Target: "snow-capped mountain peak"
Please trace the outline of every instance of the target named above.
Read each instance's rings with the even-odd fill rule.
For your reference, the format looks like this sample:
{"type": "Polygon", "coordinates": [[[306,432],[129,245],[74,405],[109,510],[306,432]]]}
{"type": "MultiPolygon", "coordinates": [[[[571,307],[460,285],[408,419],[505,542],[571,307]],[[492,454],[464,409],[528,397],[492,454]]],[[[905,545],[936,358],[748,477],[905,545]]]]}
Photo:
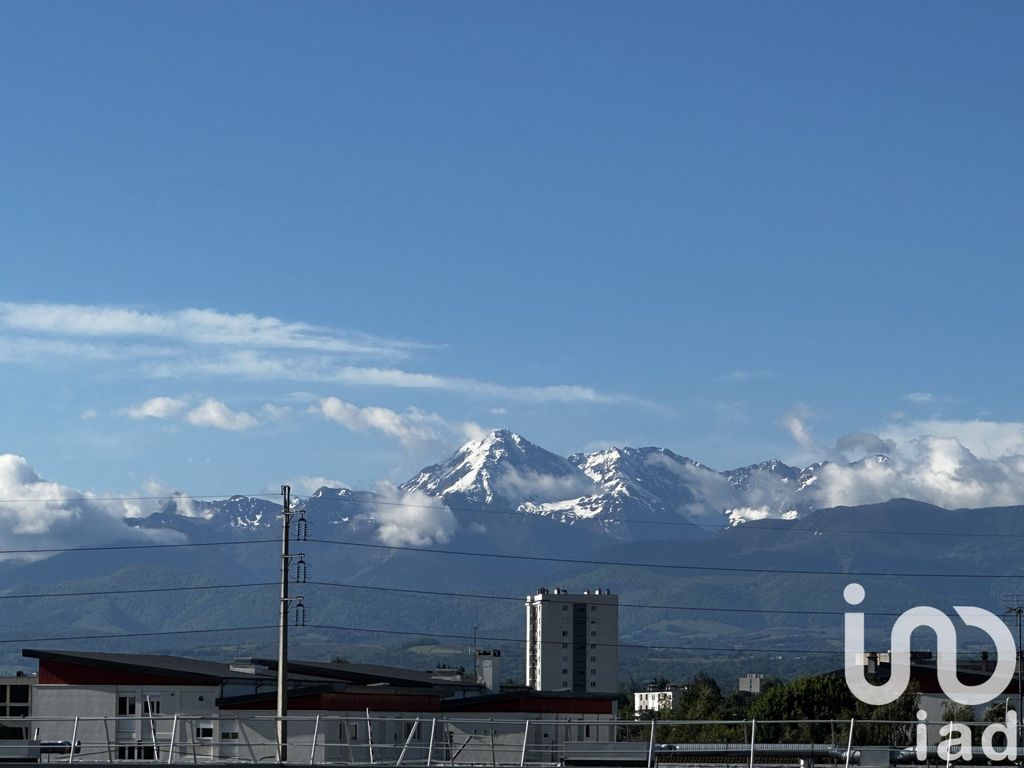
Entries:
{"type": "Polygon", "coordinates": [[[538,446],[515,433],[505,429],[493,431],[481,439],[467,443],[447,460],[426,468],[400,487],[405,491],[418,491],[443,499],[456,498],[473,504],[513,509],[525,501],[540,503],[582,495],[592,490],[590,480],[567,460],[538,446]]]}
{"type": "MultiPolygon", "coordinates": [[[[459,515],[461,530],[480,531],[486,524],[472,514],[478,509],[488,512],[514,512],[606,533],[621,539],[657,538],[669,532],[674,536],[701,536],[725,526],[769,518],[795,518],[834,498],[834,475],[844,472],[899,472],[898,463],[883,455],[871,455],[850,464],[815,463],[801,469],[774,458],[721,473],[695,460],[660,447],[616,447],[562,458],[510,430],[500,429],[462,446],[444,461],[425,468],[399,487],[406,494],[419,493],[437,499],[459,515]]],[[[268,500],[239,496],[213,503],[177,495],[157,514],[145,520],[148,526],[244,533],[279,525],[280,504],[268,500]]],[[[385,519],[393,525],[407,525],[409,514],[396,512],[405,501],[392,490],[363,491],[322,487],[305,499],[294,498],[294,508],[307,510],[310,520],[342,527],[349,535],[372,535],[385,519]]],[[[423,500],[412,499],[410,510],[423,508],[423,500]]]]}
{"type": "Polygon", "coordinates": [[[781,460],[773,458],[759,463],[737,468],[724,473],[734,487],[742,490],[748,488],[759,480],[768,477],[773,482],[780,480],[785,484],[795,484],[802,470],[785,464],[781,460]]]}

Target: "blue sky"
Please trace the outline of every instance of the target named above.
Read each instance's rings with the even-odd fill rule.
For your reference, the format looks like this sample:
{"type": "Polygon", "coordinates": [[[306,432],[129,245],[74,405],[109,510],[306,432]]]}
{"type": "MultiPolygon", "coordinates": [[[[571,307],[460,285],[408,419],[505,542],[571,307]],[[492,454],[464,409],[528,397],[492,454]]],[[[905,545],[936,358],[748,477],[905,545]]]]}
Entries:
{"type": "Polygon", "coordinates": [[[662,445],[722,469],[775,456],[798,463],[828,454],[840,436],[861,430],[908,440],[925,432],[1022,453],[1020,260],[1024,62],[1018,41],[1024,9],[1012,3],[186,3],[7,3],[0,32],[0,387],[0,453],[18,454],[42,476],[94,492],[176,487],[195,493],[253,492],[319,477],[364,487],[381,478],[402,479],[481,429],[505,425],[562,454],[610,444],[662,445]]]}

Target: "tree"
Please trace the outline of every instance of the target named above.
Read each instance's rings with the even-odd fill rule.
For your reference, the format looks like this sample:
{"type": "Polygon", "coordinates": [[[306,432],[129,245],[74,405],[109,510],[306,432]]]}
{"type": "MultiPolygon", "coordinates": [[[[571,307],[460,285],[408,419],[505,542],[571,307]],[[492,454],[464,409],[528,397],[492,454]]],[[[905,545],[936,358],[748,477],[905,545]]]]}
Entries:
{"type": "Polygon", "coordinates": [[[912,736],[912,725],[918,705],[919,695],[916,688],[911,688],[895,701],[885,706],[873,707],[855,699],[841,674],[828,674],[814,677],[801,678],[786,684],[774,686],[760,695],[750,706],[747,715],[760,721],[784,720],[792,722],[757,724],[758,739],[771,739],[787,742],[845,743],[849,736],[848,720],[855,719],[855,740],[861,744],[895,745],[908,743],[912,736]],[[797,722],[816,720],[825,722],[797,722]]]}
{"type": "MultiPolygon", "coordinates": [[[[667,718],[675,720],[693,720],[716,721],[735,719],[730,713],[729,700],[724,697],[717,682],[704,672],[700,672],[692,679],[680,687],[678,698],[667,718]]],[[[659,741],[678,742],[725,742],[743,739],[743,726],[727,726],[720,723],[711,722],[706,724],[667,726],[657,729],[655,736],[659,741]]]]}
{"type": "MultiPolygon", "coordinates": [[[[1006,702],[998,702],[990,705],[985,711],[983,717],[984,722],[990,723],[997,722],[1005,722],[1007,713],[1006,702]]],[[[1011,706],[1008,711],[1015,711],[1015,708],[1011,706]]]]}
{"type": "Polygon", "coordinates": [[[942,717],[944,721],[949,722],[972,723],[975,718],[973,708],[969,706],[955,703],[950,701],[944,704],[942,717]]]}
{"type": "Polygon", "coordinates": [[[834,730],[831,723],[811,723],[795,721],[847,719],[855,708],[856,702],[844,679],[838,675],[831,674],[812,677],[800,678],[780,686],[776,686],[763,693],[752,705],[749,712],[751,717],[766,721],[775,720],[794,721],[758,727],[758,731],[766,737],[786,742],[828,742],[834,739],[834,730]]]}
{"type": "Polygon", "coordinates": [[[874,707],[858,702],[854,715],[859,722],[856,727],[856,741],[861,744],[904,746],[914,741],[914,723],[919,706],[920,698],[916,684],[912,684],[904,694],[895,701],[888,704],[874,707]],[[875,723],[867,723],[863,721],[882,721],[875,723]]]}

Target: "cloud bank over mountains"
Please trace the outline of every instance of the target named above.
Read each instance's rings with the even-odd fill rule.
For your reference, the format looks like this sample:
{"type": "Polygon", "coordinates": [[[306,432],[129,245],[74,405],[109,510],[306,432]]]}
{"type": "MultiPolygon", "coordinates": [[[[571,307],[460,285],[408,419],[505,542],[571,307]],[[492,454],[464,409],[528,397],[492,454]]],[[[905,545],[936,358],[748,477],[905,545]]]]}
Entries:
{"type": "MultiPolygon", "coordinates": [[[[547,384],[510,383],[416,369],[438,346],[269,316],[194,308],[170,310],[106,305],[0,302],[0,362],[47,367],[48,401],[36,412],[23,407],[22,431],[53,413],[48,435],[62,434],[69,415],[42,408],[70,398],[76,380],[90,376],[91,390],[70,411],[77,442],[65,461],[81,461],[76,478],[101,473],[108,462],[85,465],[90,450],[104,442],[132,449],[138,436],[165,433],[178,452],[209,442],[223,459],[235,446],[268,444],[254,439],[273,432],[292,438],[313,427],[319,440],[338,440],[352,456],[372,434],[387,469],[322,464],[307,445],[302,461],[286,470],[306,494],[335,477],[380,478],[405,459],[403,473],[468,441],[481,441],[495,421],[530,420],[544,424],[568,403],[588,409],[564,421],[579,430],[579,417],[598,414],[593,404],[622,404],[624,413],[605,408],[610,434],[629,434],[635,420],[638,434],[670,432],[681,426],[649,423],[662,414],[637,396],[571,382],[547,384]],[[430,406],[418,407],[403,399],[414,394],[430,406]],[[381,400],[356,388],[376,388],[381,400]]],[[[656,478],[657,490],[645,504],[688,519],[723,522],[782,516],[812,508],[867,504],[904,496],[949,508],[1024,504],[1024,423],[942,418],[954,399],[908,386],[901,405],[932,418],[891,417],[890,422],[823,441],[816,433],[822,418],[806,405],[778,408],[764,420],[791,438],[796,459],[719,472],[666,451],[636,452],[628,472],[609,453],[591,452],[593,466],[606,463],[607,477],[552,453],[539,465],[527,460],[496,473],[488,491],[510,503],[531,503],[538,514],[582,519],[623,509],[647,491],[629,471],[656,478]]],[[[7,454],[0,469],[0,537],[77,542],[139,535],[123,526],[122,518],[142,514],[128,502],[108,502],[39,477],[24,457],[7,454]]],[[[381,506],[380,527],[388,540],[444,542],[456,534],[443,503],[404,503],[400,494],[381,506]]],[[[759,368],[737,368],[719,376],[718,387],[775,387],[780,375],[759,368]]],[[[166,467],[161,441],[151,440],[149,462],[166,467]]],[[[19,451],[42,463],[38,446],[18,443],[19,451]]],[[[714,441],[694,430],[694,443],[706,446],[714,441]]],[[[121,480],[97,479],[106,487],[121,480]]]]}
{"type": "MultiPolygon", "coordinates": [[[[973,422],[918,422],[891,429],[885,437],[863,433],[857,435],[858,444],[889,449],[878,454],[887,457],[887,461],[867,459],[847,464],[836,462],[821,467],[818,507],[873,503],[900,497],[915,499],[948,508],[998,506],[1024,504],[1024,423],[973,422]]],[[[849,449],[851,442],[842,437],[836,446],[843,451],[849,449]]]]}
{"type": "MultiPolygon", "coordinates": [[[[184,540],[178,533],[133,527],[126,524],[125,517],[138,517],[143,512],[134,501],[90,498],[88,494],[40,477],[24,457],[0,453],[0,549],[39,549],[101,545],[119,541],[170,543],[184,540]]],[[[0,553],[0,559],[41,559],[53,553],[0,553]]]]}
{"type": "MultiPolygon", "coordinates": [[[[951,509],[1024,505],[1024,424],[980,421],[906,423],[883,434],[859,432],[840,437],[827,460],[796,468],[775,460],[720,472],[664,449],[611,449],[562,458],[504,429],[477,435],[478,425],[449,424],[433,414],[357,407],[336,399],[318,403],[325,416],[352,430],[377,429],[404,443],[427,444],[442,434],[463,433],[475,438],[443,462],[426,468],[400,488],[382,482],[372,489],[363,518],[374,528],[376,540],[396,546],[446,545],[461,531],[482,532],[479,521],[460,521],[457,513],[469,504],[550,517],[563,523],[598,522],[609,531],[620,523],[639,519],[690,522],[719,528],[767,518],[793,518],[814,509],[879,503],[895,498],[908,498],[951,509]],[[863,450],[866,454],[850,462],[846,456],[863,450]],[[918,434],[925,428],[939,434],[918,434]]],[[[0,543],[6,549],[77,547],[118,541],[181,540],[178,534],[126,524],[155,510],[130,499],[103,498],[42,478],[23,456],[0,454],[0,543]]],[[[209,404],[157,398],[137,406],[136,418],[209,419],[227,429],[243,429],[246,416],[209,404]]],[[[166,493],[176,514],[207,519],[214,513],[209,505],[194,506],[186,494],[166,493]]],[[[303,493],[311,493],[316,485],[341,486],[326,477],[299,477],[303,493]]],[[[3,557],[38,558],[46,553],[8,554],[3,557]]],[[[628,536],[652,535],[650,529],[639,529],[628,536]]]]}

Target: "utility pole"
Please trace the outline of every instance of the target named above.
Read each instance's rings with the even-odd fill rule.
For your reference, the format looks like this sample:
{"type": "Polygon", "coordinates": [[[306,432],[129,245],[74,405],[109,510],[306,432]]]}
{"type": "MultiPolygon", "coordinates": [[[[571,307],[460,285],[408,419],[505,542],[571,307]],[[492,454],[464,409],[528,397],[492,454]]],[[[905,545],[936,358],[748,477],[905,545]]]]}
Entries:
{"type": "Polygon", "coordinates": [[[1020,732],[1022,711],[1022,703],[1024,703],[1024,688],[1022,688],[1022,655],[1022,646],[1021,642],[1022,634],[1022,615],[1024,615],[1024,605],[1018,605],[1007,607],[1007,612],[1016,615],[1017,623],[1017,684],[1018,690],[1017,694],[1018,704],[1017,709],[1018,737],[1020,732]]]}
{"type": "Polygon", "coordinates": [[[281,485],[281,491],[283,499],[282,520],[281,591],[280,608],[277,692],[277,732],[278,762],[282,764],[287,762],[287,723],[286,719],[288,712],[288,645],[290,560],[289,545],[292,513],[290,507],[290,485],[281,485]]]}

